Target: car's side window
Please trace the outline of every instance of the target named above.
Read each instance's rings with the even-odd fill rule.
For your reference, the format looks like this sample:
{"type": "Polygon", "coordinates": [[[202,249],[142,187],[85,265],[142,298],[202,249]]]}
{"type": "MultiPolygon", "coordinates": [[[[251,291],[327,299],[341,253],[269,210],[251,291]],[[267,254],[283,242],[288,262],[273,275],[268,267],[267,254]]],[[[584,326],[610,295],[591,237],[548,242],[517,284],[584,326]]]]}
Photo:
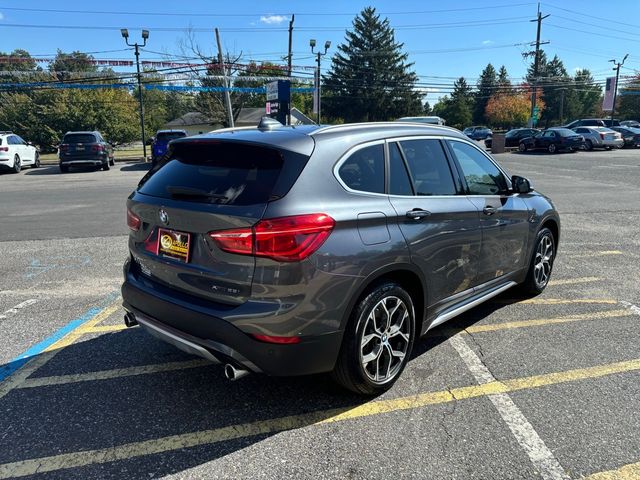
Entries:
{"type": "Polygon", "coordinates": [[[11,145],[17,145],[18,143],[15,136],[11,136],[9,137],[8,138],[8,143],[11,145]]]}
{"type": "Polygon", "coordinates": [[[457,193],[450,167],[441,143],[436,139],[419,139],[415,140],[407,140],[399,142],[401,147],[414,183],[414,189],[417,195],[421,196],[442,195],[454,195],[457,193]]]}
{"type": "Polygon", "coordinates": [[[379,193],[384,193],[385,189],[384,162],[384,144],[377,144],[362,148],[356,151],[343,163],[338,172],[341,179],[350,189],[364,192],[379,193]]]}
{"type": "Polygon", "coordinates": [[[469,195],[498,195],[507,191],[508,187],[504,176],[497,166],[478,150],[472,146],[462,142],[454,141],[450,141],[449,143],[461,168],[467,184],[469,195]]]}
{"type": "Polygon", "coordinates": [[[413,196],[414,194],[408,172],[399,147],[398,143],[389,143],[389,194],[396,195],[400,195],[413,196]]]}

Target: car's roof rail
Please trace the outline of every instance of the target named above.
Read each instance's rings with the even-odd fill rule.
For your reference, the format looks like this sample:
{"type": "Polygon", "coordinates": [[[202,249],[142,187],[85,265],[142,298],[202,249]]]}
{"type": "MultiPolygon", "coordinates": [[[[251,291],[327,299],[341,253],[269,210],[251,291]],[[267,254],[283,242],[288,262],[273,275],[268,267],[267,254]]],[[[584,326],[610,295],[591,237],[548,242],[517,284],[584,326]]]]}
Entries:
{"type": "Polygon", "coordinates": [[[0,134],[13,134],[13,132],[11,131],[0,131],[0,134]]]}
{"type": "Polygon", "coordinates": [[[208,134],[226,133],[230,132],[246,130],[255,130],[257,129],[257,125],[255,126],[233,127],[223,128],[221,129],[213,130],[206,133],[208,134]]]}
{"type": "Polygon", "coordinates": [[[458,131],[458,130],[452,127],[444,125],[427,124],[420,122],[412,122],[404,121],[400,122],[393,121],[389,122],[365,122],[336,125],[324,126],[310,133],[311,136],[319,135],[324,133],[344,131],[361,129],[369,127],[369,128],[384,127],[394,127],[400,129],[407,126],[416,126],[427,129],[440,129],[458,131]]]}

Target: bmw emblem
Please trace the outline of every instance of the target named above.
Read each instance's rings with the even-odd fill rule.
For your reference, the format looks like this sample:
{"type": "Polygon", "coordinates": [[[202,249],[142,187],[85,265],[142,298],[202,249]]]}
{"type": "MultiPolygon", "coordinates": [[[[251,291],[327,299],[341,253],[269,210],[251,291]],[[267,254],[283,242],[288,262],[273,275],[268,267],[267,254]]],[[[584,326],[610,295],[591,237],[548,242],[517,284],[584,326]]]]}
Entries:
{"type": "Polygon", "coordinates": [[[169,218],[168,214],[164,209],[160,209],[159,212],[159,216],[160,220],[163,224],[168,225],[169,223],[169,218]]]}

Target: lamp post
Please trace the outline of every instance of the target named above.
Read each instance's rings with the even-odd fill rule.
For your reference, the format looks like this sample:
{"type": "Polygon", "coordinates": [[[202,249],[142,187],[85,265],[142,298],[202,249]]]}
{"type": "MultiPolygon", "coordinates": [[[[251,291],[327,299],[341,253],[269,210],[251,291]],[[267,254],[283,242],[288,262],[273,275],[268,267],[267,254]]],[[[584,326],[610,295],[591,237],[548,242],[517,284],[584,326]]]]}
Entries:
{"type": "Polygon", "coordinates": [[[139,105],[140,121],[142,137],[143,151],[144,161],[147,161],[146,140],[144,122],[144,115],[143,96],[142,92],[139,59],[139,47],[145,47],[149,34],[149,30],[142,30],[142,38],[144,41],[142,45],[140,45],[136,42],[132,44],[128,41],[129,34],[126,28],[121,30],[121,34],[127,45],[135,48],[135,52],[137,72],[138,93],[139,99],[139,105]]]}
{"type": "Polygon", "coordinates": [[[617,94],[620,67],[623,65],[629,54],[626,54],[622,60],[622,62],[618,62],[614,59],[610,60],[610,62],[614,63],[615,67],[612,69],[616,71],[616,79],[614,93],[612,109],[611,114],[611,124],[613,127],[613,124],[617,94]]]}
{"type": "Polygon", "coordinates": [[[328,48],[330,48],[331,42],[327,40],[324,45],[324,52],[319,52],[321,51],[313,52],[316,45],[316,40],[311,38],[310,42],[311,52],[317,54],[316,84],[317,106],[317,124],[320,125],[321,113],[321,76],[320,72],[321,58],[322,56],[327,54],[328,48]]]}

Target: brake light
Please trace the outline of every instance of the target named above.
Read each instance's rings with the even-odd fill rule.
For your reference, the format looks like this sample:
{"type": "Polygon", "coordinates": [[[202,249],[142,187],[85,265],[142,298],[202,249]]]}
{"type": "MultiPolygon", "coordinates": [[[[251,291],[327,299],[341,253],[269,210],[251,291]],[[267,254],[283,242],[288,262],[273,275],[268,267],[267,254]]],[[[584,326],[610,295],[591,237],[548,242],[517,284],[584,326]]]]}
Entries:
{"type": "Polygon", "coordinates": [[[137,232],[140,228],[141,224],[141,219],[136,215],[129,209],[127,209],[127,224],[129,228],[133,231],[137,232]]]}
{"type": "Polygon", "coordinates": [[[69,145],[67,144],[62,144],[59,146],[59,150],[62,152],[68,151],[69,147],[69,145]]]}
{"type": "Polygon", "coordinates": [[[309,256],[319,248],[329,236],[335,225],[334,219],[324,213],[311,214],[262,220],[257,223],[253,228],[226,230],[208,233],[210,237],[222,251],[245,255],[252,255],[270,258],[278,261],[289,262],[301,261],[309,256]]]}
{"type": "Polygon", "coordinates": [[[0,147],[0,151],[8,152],[9,151],[9,147],[7,146],[3,147],[0,147]]]}
{"type": "Polygon", "coordinates": [[[598,134],[600,135],[601,139],[605,139],[605,134],[603,133],[598,134]]]}
{"type": "Polygon", "coordinates": [[[92,152],[100,152],[104,151],[104,147],[101,145],[92,145],[92,149],[91,147],[92,152]]]}
{"type": "Polygon", "coordinates": [[[268,343],[281,344],[295,344],[300,343],[300,337],[295,336],[291,337],[275,336],[256,334],[251,335],[257,340],[268,343]]]}

